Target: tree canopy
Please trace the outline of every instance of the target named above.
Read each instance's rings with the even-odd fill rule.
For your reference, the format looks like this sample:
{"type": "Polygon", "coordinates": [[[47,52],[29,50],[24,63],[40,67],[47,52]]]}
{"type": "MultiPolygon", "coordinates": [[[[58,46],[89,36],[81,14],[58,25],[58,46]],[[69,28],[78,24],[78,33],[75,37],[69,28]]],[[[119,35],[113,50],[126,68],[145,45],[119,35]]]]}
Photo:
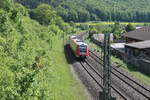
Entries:
{"type": "Polygon", "coordinates": [[[43,5],[39,5],[35,10],[34,8],[33,13],[31,17],[34,19],[36,19],[40,24],[45,25],[54,24],[55,20],[55,19],[57,16],[55,11],[47,4],[41,4],[43,5]]]}
{"type": "Polygon", "coordinates": [[[71,21],[77,22],[94,21],[120,21],[139,22],[150,22],[150,18],[149,20],[150,14],[150,10],[149,12],[150,6],[150,0],[144,0],[144,2],[141,0],[15,0],[25,5],[30,8],[34,8],[38,6],[41,3],[46,3],[52,6],[57,11],[59,15],[63,17],[64,20],[68,22],[71,21]]]}
{"type": "Polygon", "coordinates": [[[6,10],[10,10],[10,9],[13,5],[14,4],[13,0],[0,0],[0,8],[2,8],[6,10]]]}

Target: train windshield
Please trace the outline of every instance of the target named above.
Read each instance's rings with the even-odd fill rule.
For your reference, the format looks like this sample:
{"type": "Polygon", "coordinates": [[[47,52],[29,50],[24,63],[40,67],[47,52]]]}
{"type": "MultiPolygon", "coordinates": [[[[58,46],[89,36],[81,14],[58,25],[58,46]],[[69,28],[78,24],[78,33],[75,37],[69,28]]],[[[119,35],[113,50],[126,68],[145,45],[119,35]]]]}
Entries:
{"type": "Polygon", "coordinates": [[[86,50],[87,46],[85,45],[81,45],[80,48],[80,52],[86,52],[86,50]]]}

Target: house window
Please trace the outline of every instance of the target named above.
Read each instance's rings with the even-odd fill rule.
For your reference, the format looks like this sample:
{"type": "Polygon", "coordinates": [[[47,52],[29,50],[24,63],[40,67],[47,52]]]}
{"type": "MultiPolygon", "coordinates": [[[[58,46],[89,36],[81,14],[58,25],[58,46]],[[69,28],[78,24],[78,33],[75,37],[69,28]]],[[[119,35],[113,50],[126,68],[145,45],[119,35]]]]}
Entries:
{"type": "Polygon", "coordinates": [[[137,56],[139,55],[139,51],[140,50],[136,49],[134,50],[134,54],[132,55],[137,56]]]}
{"type": "Polygon", "coordinates": [[[127,50],[127,54],[128,56],[132,56],[133,54],[132,49],[128,49],[130,48],[126,49],[127,50]]]}

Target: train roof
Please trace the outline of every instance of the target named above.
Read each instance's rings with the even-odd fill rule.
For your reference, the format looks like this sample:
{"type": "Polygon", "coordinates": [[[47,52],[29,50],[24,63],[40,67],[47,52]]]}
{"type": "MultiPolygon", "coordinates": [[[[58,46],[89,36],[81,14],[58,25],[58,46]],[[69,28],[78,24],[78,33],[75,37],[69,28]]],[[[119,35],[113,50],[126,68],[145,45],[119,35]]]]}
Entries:
{"type": "Polygon", "coordinates": [[[86,45],[87,47],[87,44],[82,41],[76,40],[78,41],[74,41],[79,45],[86,45]]]}
{"type": "Polygon", "coordinates": [[[70,36],[71,39],[76,39],[78,37],[75,35],[70,36]]]}
{"type": "Polygon", "coordinates": [[[79,36],[73,35],[69,37],[78,45],[86,45],[87,46],[86,42],[85,44],[84,41],[81,40],[77,37],[79,36]]]}

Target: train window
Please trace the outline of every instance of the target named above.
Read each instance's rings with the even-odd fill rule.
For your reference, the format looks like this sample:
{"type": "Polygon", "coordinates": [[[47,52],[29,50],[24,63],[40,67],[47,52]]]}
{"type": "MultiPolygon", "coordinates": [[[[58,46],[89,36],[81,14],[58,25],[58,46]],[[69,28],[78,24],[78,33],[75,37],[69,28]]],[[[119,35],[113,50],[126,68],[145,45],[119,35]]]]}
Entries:
{"type": "Polygon", "coordinates": [[[72,37],[72,39],[77,39],[77,37],[72,37]]]}
{"type": "Polygon", "coordinates": [[[82,40],[78,40],[75,42],[84,42],[82,40]]]}
{"type": "Polygon", "coordinates": [[[86,50],[87,46],[83,45],[81,45],[80,48],[80,52],[86,52],[86,50]]]}

